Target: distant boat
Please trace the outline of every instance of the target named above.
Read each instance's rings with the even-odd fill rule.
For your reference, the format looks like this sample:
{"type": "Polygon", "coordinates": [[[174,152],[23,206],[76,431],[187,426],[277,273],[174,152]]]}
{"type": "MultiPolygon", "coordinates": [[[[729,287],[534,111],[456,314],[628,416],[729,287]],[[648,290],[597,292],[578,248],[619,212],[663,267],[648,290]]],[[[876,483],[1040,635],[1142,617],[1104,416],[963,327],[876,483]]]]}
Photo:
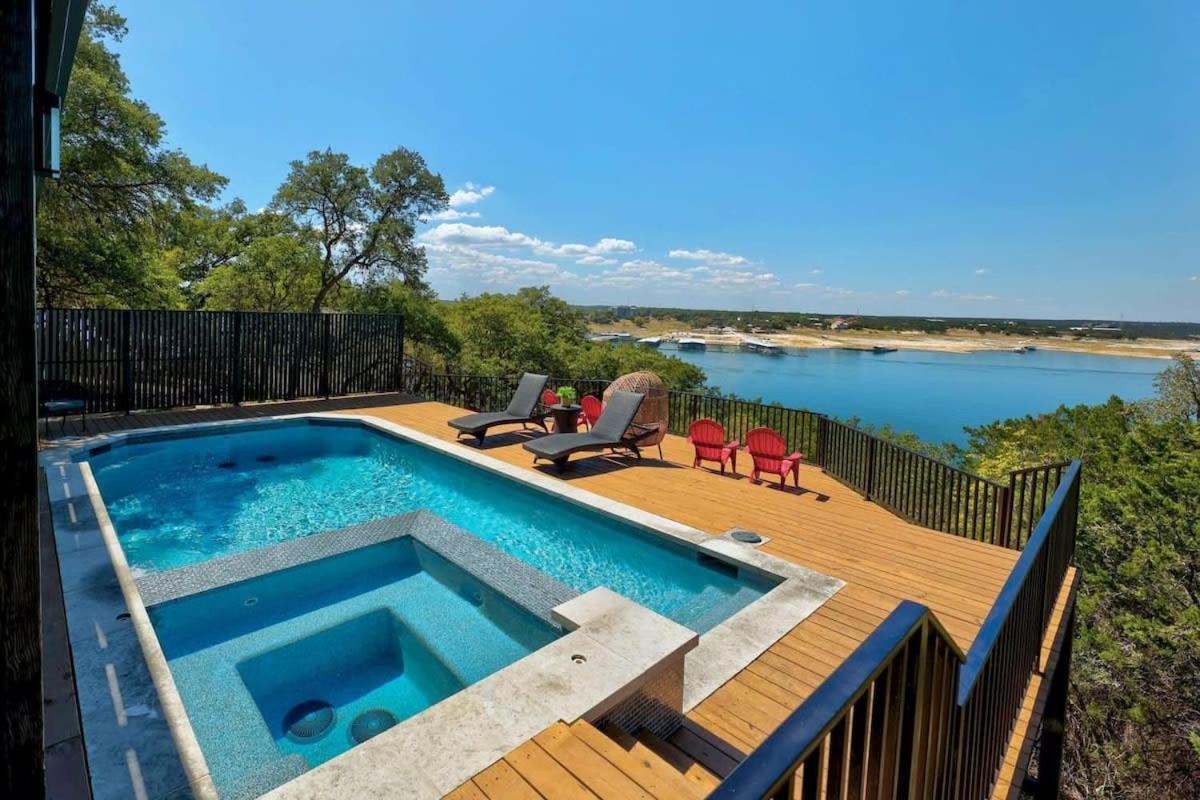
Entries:
{"type": "Polygon", "coordinates": [[[707,344],[704,339],[686,337],[688,338],[681,338],[676,341],[677,345],[680,350],[706,350],[707,344]]]}
{"type": "Polygon", "coordinates": [[[651,336],[649,337],[642,337],[637,340],[637,344],[649,347],[658,348],[662,342],[662,337],[656,336],[651,336]]]}
{"type": "Polygon", "coordinates": [[[618,332],[611,335],[616,339],[621,340],[628,340],[632,338],[631,334],[627,332],[618,332]]]}
{"type": "Polygon", "coordinates": [[[746,337],[742,339],[739,345],[740,349],[747,351],[772,355],[782,355],[783,351],[781,347],[774,343],[764,340],[746,337]]]}
{"type": "Polygon", "coordinates": [[[876,354],[884,354],[893,352],[897,352],[898,348],[894,347],[889,347],[880,345],[876,345],[872,347],[872,352],[876,354]]]}

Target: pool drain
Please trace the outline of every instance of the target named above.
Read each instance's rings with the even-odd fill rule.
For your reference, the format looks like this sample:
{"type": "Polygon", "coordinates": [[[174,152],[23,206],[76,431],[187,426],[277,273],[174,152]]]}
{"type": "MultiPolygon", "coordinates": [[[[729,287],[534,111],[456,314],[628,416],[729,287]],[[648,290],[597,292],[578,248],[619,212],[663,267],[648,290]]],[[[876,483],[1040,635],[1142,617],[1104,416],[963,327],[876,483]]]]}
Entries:
{"type": "Polygon", "coordinates": [[[276,456],[268,454],[256,456],[256,462],[261,463],[270,463],[276,461],[276,456]]]}
{"type": "Polygon", "coordinates": [[[396,716],[384,709],[372,709],[362,713],[355,718],[351,725],[350,733],[352,738],[356,743],[360,744],[393,726],[397,723],[396,716]]]}
{"type": "Polygon", "coordinates": [[[235,461],[223,461],[216,466],[220,469],[231,469],[237,466],[235,461]]]}
{"type": "Polygon", "coordinates": [[[289,738],[300,743],[312,742],[326,734],[334,724],[336,715],[332,706],[327,702],[320,700],[306,700],[293,707],[284,717],[283,726],[289,738]]]}

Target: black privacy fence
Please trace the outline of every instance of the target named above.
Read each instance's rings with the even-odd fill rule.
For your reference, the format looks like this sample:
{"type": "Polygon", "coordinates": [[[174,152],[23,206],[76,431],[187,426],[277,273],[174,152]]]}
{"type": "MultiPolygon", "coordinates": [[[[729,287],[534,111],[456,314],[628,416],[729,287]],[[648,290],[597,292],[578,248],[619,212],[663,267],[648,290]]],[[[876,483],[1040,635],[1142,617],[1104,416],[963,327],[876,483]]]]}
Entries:
{"type": "MultiPolygon", "coordinates": [[[[1012,473],[1006,483],[989,480],[812,411],[673,390],[669,397],[669,432],[685,437],[692,421],[708,417],[722,424],[728,438],[744,442],[748,431],[761,426],[773,428],[784,437],[790,450],[802,453],[806,460],[871,500],[914,523],[935,530],[1014,549],[1023,548],[1063,476],[1067,464],[1046,464],[1012,473]]],[[[510,400],[519,378],[439,373],[423,363],[412,361],[406,365],[405,392],[481,412],[502,410],[510,400]]],[[[571,384],[579,393],[601,396],[609,381],[550,378],[550,388],[571,384]]]]}
{"type": "MultiPolygon", "coordinates": [[[[1025,541],[1025,547],[967,654],[963,654],[927,607],[904,600],[849,657],[782,724],[742,761],[710,796],[710,800],[745,800],[757,798],[871,798],[904,796],[960,800],[984,800],[992,795],[1033,673],[1048,667],[1040,663],[1042,648],[1073,557],[1076,542],[1081,464],[1075,462],[1055,470],[1043,470],[1036,479],[1040,483],[1053,472],[1056,483],[1025,541]]],[[[1057,677],[1069,670],[1069,645],[1054,670],[1057,677]]]]}
{"type": "Polygon", "coordinates": [[[398,390],[402,377],[404,325],[399,315],[370,315],[89,309],[40,309],[35,316],[39,378],[43,393],[83,392],[90,413],[318,397],[398,390]]]}

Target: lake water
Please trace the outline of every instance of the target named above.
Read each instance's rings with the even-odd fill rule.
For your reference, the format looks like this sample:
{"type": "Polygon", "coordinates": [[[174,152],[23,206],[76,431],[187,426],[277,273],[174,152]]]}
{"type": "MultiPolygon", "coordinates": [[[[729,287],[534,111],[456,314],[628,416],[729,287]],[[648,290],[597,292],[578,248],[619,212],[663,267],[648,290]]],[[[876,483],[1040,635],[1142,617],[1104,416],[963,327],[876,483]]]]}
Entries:
{"type": "Polygon", "coordinates": [[[1030,353],[988,352],[965,354],[904,350],[886,354],[834,349],[791,350],[779,357],[731,350],[681,351],[664,348],[664,353],[677,356],[706,370],[708,384],[740,396],[805,408],[843,418],[854,416],[869,424],[891,423],[896,429],[913,431],[927,440],[965,443],[964,426],[986,424],[994,420],[1052,411],[1062,404],[1101,403],[1114,394],[1128,400],[1144,399],[1154,394],[1153,378],[1171,362],[1161,359],[1133,358],[1038,350],[1030,353]]]}

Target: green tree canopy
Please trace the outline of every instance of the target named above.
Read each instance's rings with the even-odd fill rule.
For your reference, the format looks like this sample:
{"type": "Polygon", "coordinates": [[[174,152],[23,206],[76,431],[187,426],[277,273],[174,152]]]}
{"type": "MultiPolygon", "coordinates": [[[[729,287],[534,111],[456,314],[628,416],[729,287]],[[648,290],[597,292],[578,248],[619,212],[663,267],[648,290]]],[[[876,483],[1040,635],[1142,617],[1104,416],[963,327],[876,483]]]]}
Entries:
{"type": "Polygon", "coordinates": [[[487,294],[461,299],[449,305],[448,312],[451,327],[462,343],[462,350],[454,366],[467,374],[512,375],[525,371],[543,372],[565,378],[592,378],[611,379],[631,371],[648,370],[658,373],[668,385],[677,389],[698,389],[704,384],[704,372],[697,367],[649,348],[587,341],[587,324],[579,311],[552,295],[546,287],[529,287],[512,294],[487,294]]]}
{"type": "Polygon", "coordinates": [[[125,20],[109,6],[93,3],[89,8],[72,75],[72,85],[63,110],[61,146],[62,178],[45,185],[38,209],[38,294],[42,305],[120,305],[171,306],[178,303],[177,278],[158,258],[165,227],[176,212],[216,197],[226,179],[164,145],[165,128],[162,119],[141,102],[131,97],[129,83],[111,46],[126,33],[125,20]]]}
{"type": "Polygon", "coordinates": [[[448,198],[441,177],[430,171],[419,153],[400,147],[379,157],[370,169],[352,165],[347,155],[329,151],[311,151],[305,160],[292,161],[288,177],[277,191],[271,207],[276,211],[290,217],[298,228],[310,228],[318,238],[321,260],[318,288],[310,304],[313,311],[321,310],[330,292],[342,282],[353,277],[380,280],[398,278],[413,286],[422,286],[426,264],[425,251],[414,242],[417,222],[447,206],[448,198]]]}
{"type": "Polygon", "coordinates": [[[1078,607],[1078,629],[1072,666],[1064,792],[1068,797],[1191,798],[1200,782],[1200,426],[1181,415],[1148,414],[1148,406],[1114,399],[1102,405],[1061,408],[1051,414],[1003,421],[971,430],[968,459],[983,473],[997,478],[1013,467],[1068,458],[1082,458],[1084,465],[1076,561],[1083,575],[1078,607]]]}

